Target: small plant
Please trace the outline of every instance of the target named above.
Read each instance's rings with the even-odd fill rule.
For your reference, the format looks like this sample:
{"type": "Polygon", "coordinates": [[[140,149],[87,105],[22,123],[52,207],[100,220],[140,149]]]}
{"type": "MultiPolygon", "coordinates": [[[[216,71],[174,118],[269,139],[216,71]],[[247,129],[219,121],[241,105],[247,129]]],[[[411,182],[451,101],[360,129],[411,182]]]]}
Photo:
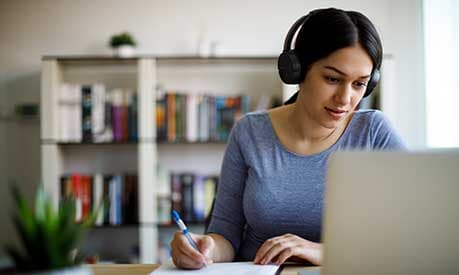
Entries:
{"type": "Polygon", "coordinates": [[[136,46],[136,42],[130,33],[126,32],[124,32],[122,33],[113,35],[110,39],[110,45],[112,48],[116,48],[122,46],[127,45],[135,47],[136,46]]]}
{"type": "Polygon", "coordinates": [[[16,208],[16,212],[13,216],[14,225],[19,237],[22,246],[21,250],[15,248],[10,245],[6,247],[6,251],[15,263],[15,267],[17,271],[33,271],[50,270],[68,267],[79,264],[75,259],[75,253],[78,245],[86,229],[93,224],[96,215],[94,213],[80,223],[75,223],[75,216],[76,210],[74,197],[67,199],[61,202],[58,212],[53,208],[52,201],[41,188],[37,192],[35,204],[35,212],[31,209],[17,187],[13,186],[12,192],[16,208]]]}

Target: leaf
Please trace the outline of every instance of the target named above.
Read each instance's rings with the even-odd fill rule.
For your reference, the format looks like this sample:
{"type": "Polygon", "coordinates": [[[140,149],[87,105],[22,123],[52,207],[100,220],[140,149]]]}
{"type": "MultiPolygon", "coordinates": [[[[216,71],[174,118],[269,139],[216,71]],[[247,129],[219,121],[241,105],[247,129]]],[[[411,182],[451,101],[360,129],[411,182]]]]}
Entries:
{"type": "Polygon", "coordinates": [[[34,231],[34,224],[35,226],[33,212],[29,207],[25,200],[20,193],[19,189],[15,186],[14,185],[10,187],[15,201],[18,212],[18,218],[21,222],[23,224],[24,230],[27,234],[29,234],[34,231]]]}
{"type": "MultiPolygon", "coordinates": [[[[74,263],[71,253],[78,245],[85,230],[85,224],[75,224],[75,200],[73,199],[62,201],[61,208],[56,211],[53,207],[52,201],[44,192],[41,187],[37,192],[34,211],[30,209],[17,187],[13,186],[11,188],[16,206],[16,212],[13,216],[13,221],[21,242],[23,249],[23,254],[12,248],[8,248],[8,252],[20,270],[40,270],[64,267],[73,265],[74,263]]],[[[88,223],[94,217],[90,217],[88,223]]]]}
{"type": "Polygon", "coordinates": [[[37,221],[41,221],[45,219],[46,203],[46,201],[47,199],[42,187],[40,186],[37,191],[37,193],[35,201],[35,216],[37,220],[37,221]]]}

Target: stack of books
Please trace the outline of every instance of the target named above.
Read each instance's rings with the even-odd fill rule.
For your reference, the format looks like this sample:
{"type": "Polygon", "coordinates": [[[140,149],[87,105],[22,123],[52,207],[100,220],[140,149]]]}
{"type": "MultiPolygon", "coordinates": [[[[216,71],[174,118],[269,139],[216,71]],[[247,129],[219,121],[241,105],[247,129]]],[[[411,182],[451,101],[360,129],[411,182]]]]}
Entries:
{"type": "Polygon", "coordinates": [[[115,175],[106,175],[100,174],[88,175],[77,173],[71,173],[73,174],[61,176],[60,183],[60,187],[61,201],[72,197],[75,199],[76,213],[76,223],[87,217],[94,211],[98,211],[95,226],[110,225],[138,224],[138,180],[137,175],[133,174],[115,175]]]}
{"type": "Polygon", "coordinates": [[[249,110],[249,98],[247,95],[235,96],[219,96],[203,95],[188,93],[179,93],[171,91],[163,94],[159,94],[156,104],[156,114],[157,136],[160,141],[175,142],[205,142],[226,141],[233,125],[239,118],[249,110]]]}
{"type": "Polygon", "coordinates": [[[105,85],[99,84],[84,85],[64,83],[62,84],[59,96],[58,112],[59,126],[59,141],[66,143],[99,143],[137,141],[138,137],[138,132],[137,119],[138,115],[137,102],[137,96],[134,91],[125,89],[114,89],[107,93],[105,85]]]}
{"type": "Polygon", "coordinates": [[[166,182],[159,182],[158,203],[158,223],[168,225],[172,223],[171,218],[171,211],[176,210],[185,222],[192,223],[203,223],[210,213],[215,195],[218,182],[218,177],[214,175],[203,175],[195,173],[171,173],[166,182]]]}

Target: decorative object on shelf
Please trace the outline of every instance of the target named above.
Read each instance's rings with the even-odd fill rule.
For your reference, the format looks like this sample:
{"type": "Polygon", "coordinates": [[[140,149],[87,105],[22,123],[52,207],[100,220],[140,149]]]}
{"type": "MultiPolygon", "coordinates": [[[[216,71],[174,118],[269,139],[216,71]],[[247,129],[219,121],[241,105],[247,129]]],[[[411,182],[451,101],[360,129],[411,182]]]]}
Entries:
{"type": "Polygon", "coordinates": [[[38,118],[39,116],[39,107],[38,103],[23,103],[15,106],[15,112],[16,114],[19,118],[30,119],[38,118]]]}
{"type": "Polygon", "coordinates": [[[14,270],[10,271],[16,274],[38,274],[47,275],[51,274],[86,275],[92,274],[92,271],[87,267],[80,265],[82,259],[77,253],[78,244],[86,230],[94,222],[95,214],[89,216],[80,223],[75,223],[75,216],[77,211],[74,199],[63,200],[58,211],[53,208],[52,201],[45,193],[42,188],[39,188],[35,200],[35,209],[30,208],[25,199],[17,187],[13,186],[12,191],[13,197],[15,202],[16,212],[13,217],[14,225],[22,245],[22,251],[11,246],[6,246],[5,249],[15,264],[14,270]]]}
{"type": "Polygon", "coordinates": [[[110,37],[110,45],[111,47],[114,51],[115,55],[121,58],[126,58],[133,57],[135,52],[135,47],[137,44],[135,40],[132,35],[128,32],[121,32],[123,33],[116,34],[110,37]]]}

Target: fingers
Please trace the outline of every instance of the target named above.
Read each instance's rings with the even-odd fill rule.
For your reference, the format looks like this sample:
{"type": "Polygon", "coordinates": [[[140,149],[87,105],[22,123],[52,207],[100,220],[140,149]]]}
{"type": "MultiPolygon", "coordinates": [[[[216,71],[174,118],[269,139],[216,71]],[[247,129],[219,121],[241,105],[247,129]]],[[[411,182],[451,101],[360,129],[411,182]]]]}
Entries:
{"type": "Polygon", "coordinates": [[[277,237],[266,241],[263,245],[259,254],[257,252],[256,263],[263,264],[267,264],[271,262],[273,258],[274,258],[280,254],[284,249],[289,249],[289,243],[287,239],[282,236],[281,237],[277,237]]]}
{"type": "Polygon", "coordinates": [[[267,264],[273,261],[273,259],[277,259],[274,262],[277,264],[280,260],[280,254],[284,253],[284,255],[291,255],[287,257],[287,258],[294,254],[294,248],[297,244],[296,243],[298,238],[294,235],[290,234],[286,234],[284,235],[269,239],[263,244],[257,252],[254,262],[256,264],[267,264]]]}
{"type": "MultiPolygon", "coordinates": [[[[202,267],[207,260],[202,254],[194,249],[189,243],[183,234],[178,230],[174,235],[172,242],[171,240],[172,255],[173,261],[176,266],[180,268],[193,269],[197,269],[202,267]]],[[[192,237],[196,240],[199,235],[195,235],[192,237]]]]}
{"type": "Polygon", "coordinates": [[[286,248],[288,249],[284,249],[280,254],[277,259],[274,263],[274,264],[279,265],[283,264],[284,262],[295,254],[295,248],[286,248]]]}
{"type": "Polygon", "coordinates": [[[209,264],[213,262],[211,259],[211,257],[210,253],[213,246],[214,245],[213,240],[211,237],[203,235],[202,238],[199,239],[198,246],[202,254],[206,259],[209,264]]]}
{"type": "Polygon", "coordinates": [[[262,264],[262,261],[268,252],[275,246],[281,243],[283,238],[284,238],[284,235],[276,237],[266,240],[263,244],[258,250],[255,257],[254,262],[254,263],[258,264],[262,264]]]}

